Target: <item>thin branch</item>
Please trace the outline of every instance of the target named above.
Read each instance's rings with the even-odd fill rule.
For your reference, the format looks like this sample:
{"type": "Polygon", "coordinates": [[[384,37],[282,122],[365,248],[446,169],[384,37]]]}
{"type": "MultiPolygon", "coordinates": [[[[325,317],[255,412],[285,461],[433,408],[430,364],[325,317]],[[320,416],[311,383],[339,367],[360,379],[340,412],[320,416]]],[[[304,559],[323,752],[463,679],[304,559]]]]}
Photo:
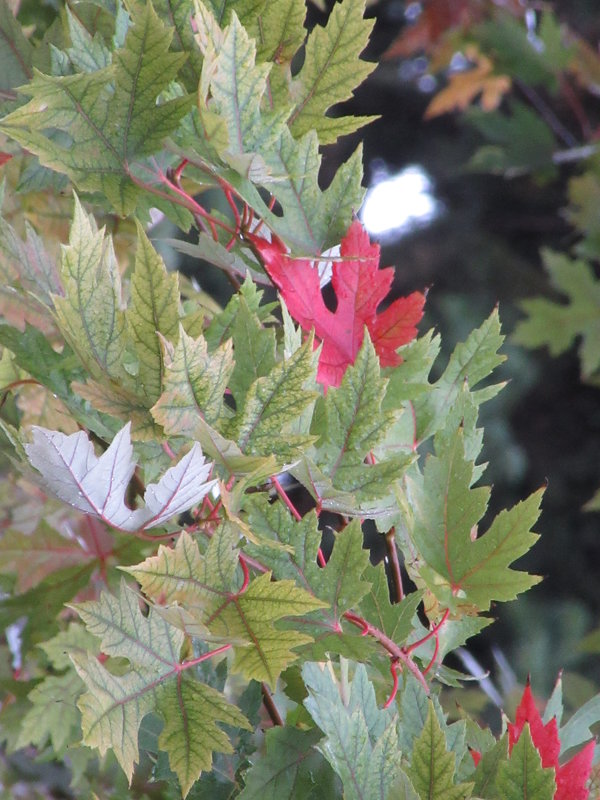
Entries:
{"type": "Polygon", "coordinates": [[[273,723],[274,726],[284,726],[284,722],[274,702],[270,691],[267,685],[263,681],[261,684],[261,688],[263,699],[263,703],[268,714],[273,723]]]}
{"type": "Polygon", "coordinates": [[[521,80],[516,79],[515,83],[523,94],[531,104],[540,114],[544,120],[559,139],[568,147],[575,147],[578,143],[576,138],[559,119],[553,110],[542,98],[537,92],[521,80]]]}
{"type": "Polygon", "coordinates": [[[391,656],[404,664],[422,686],[427,694],[430,694],[429,686],[424,676],[412,659],[409,652],[406,649],[399,646],[382,631],[371,624],[363,618],[351,612],[346,612],[342,615],[345,619],[360,628],[379,642],[391,656]]]}
{"type": "Polygon", "coordinates": [[[395,527],[392,527],[385,536],[386,546],[389,562],[394,589],[394,597],[391,602],[397,603],[401,601],[404,597],[403,585],[400,565],[398,557],[398,553],[395,541],[395,527]]]}

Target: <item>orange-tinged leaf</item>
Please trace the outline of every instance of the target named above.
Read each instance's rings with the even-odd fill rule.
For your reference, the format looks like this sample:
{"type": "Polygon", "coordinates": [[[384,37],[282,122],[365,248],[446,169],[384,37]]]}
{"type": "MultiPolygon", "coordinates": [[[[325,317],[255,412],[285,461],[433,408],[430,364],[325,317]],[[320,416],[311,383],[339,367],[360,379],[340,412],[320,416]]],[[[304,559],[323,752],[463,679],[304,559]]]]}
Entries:
{"type": "Polygon", "coordinates": [[[503,97],[511,89],[511,78],[505,75],[493,75],[493,63],[474,48],[468,48],[466,54],[469,59],[474,62],[473,68],[465,72],[455,73],[450,76],[448,85],[433,97],[426,110],[425,117],[429,118],[457,110],[464,110],[479,97],[481,108],[486,111],[491,111],[497,108],[503,97]]]}

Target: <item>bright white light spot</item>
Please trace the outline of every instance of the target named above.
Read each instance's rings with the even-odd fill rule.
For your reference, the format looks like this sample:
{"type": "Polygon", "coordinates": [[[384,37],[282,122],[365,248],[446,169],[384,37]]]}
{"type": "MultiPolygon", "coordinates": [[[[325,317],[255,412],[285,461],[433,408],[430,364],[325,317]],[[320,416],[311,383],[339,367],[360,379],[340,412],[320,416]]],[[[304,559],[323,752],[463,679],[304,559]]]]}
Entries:
{"type": "Polygon", "coordinates": [[[441,205],[432,194],[432,183],[426,172],[418,166],[410,166],[395,176],[381,177],[368,191],[360,215],[363,223],[371,235],[380,238],[393,238],[402,236],[430,222],[438,216],[441,210],[441,205]]]}

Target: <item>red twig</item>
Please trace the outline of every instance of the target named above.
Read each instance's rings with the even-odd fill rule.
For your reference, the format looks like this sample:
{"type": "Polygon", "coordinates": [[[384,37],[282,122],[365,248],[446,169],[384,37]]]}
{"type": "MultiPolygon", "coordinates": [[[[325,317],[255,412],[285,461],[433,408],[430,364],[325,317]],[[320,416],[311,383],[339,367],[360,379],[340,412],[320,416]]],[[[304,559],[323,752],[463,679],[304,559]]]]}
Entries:
{"type": "Polygon", "coordinates": [[[359,627],[369,635],[378,641],[391,656],[404,664],[422,686],[428,695],[429,693],[429,687],[424,676],[412,659],[406,649],[400,647],[384,633],[379,629],[372,625],[361,617],[350,612],[346,612],[342,615],[346,620],[359,627]]]}
{"type": "Polygon", "coordinates": [[[320,567],[324,568],[325,567],[327,563],[322,550],[319,546],[317,553],[317,561],[320,567]]]}
{"type": "MultiPolygon", "coordinates": [[[[272,211],[276,201],[276,199],[274,195],[271,196],[268,206],[270,212],[271,211],[272,211]]],[[[254,230],[254,234],[258,234],[258,233],[264,224],[264,220],[262,219],[261,219],[254,230]]]]}

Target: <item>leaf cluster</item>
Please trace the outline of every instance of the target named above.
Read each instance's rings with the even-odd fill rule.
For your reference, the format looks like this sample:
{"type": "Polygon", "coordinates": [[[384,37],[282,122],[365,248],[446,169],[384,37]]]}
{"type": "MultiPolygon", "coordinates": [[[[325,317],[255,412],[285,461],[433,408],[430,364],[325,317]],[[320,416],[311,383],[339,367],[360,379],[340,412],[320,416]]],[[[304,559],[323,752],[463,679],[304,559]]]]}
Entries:
{"type": "Polygon", "coordinates": [[[142,797],[144,782],[158,782],[169,797],[426,798],[512,797],[526,772],[530,797],[552,798],[553,773],[541,767],[525,733],[510,754],[467,720],[449,723],[438,699],[441,684],[457,686],[464,676],[443,664],[445,656],[492,620],[485,616],[494,603],[511,600],[539,580],[512,565],[533,546],[541,492],[502,512],[480,532],[491,490],[482,484],[480,407],[503,387],[490,381],[503,339],[496,310],[439,366],[440,337],[432,332],[413,338],[425,297],[415,292],[408,333],[398,340],[405,305],[399,300],[377,313],[394,273],[379,269],[377,250],[353,215],[362,197],[359,150],[322,189],[319,149],[367,121],[331,113],[374,68],[360,58],[372,26],[357,0],[336,3],[326,24],[306,33],[302,0],[216,2],[97,3],[96,13],[69,7],[35,44],[25,37],[6,5],[0,2],[0,31],[14,36],[15,48],[0,51],[10,89],[0,123],[7,153],[0,228],[2,445],[11,476],[0,496],[5,523],[0,541],[0,624],[19,640],[0,652],[14,672],[3,680],[0,733],[10,751],[33,744],[40,756],[65,758],[77,797],[91,797],[104,780],[142,797]],[[308,286],[325,308],[315,276],[294,286],[285,268],[315,269],[324,250],[343,242],[332,274],[352,334],[335,330],[328,335],[352,341],[333,382],[321,380],[326,334],[283,300],[308,286]],[[147,235],[151,208],[199,236],[187,249],[227,273],[237,289],[224,309],[168,268],[147,235]],[[369,526],[386,539],[390,563],[371,564],[363,536],[369,526]],[[31,207],[48,196],[60,211],[53,236],[31,207]],[[203,202],[208,188],[222,192],[228,216],[203,202]],[[280,248],[279,282],[263,257],[269,246],[280,248]],[[280,302],[265,302],[261,287],[273,279],[283,293],[280,302]],[[468,748],[486,749],[477,769],[468,748]],[[78,194],[56,195],[69,181],[78,194]],[[402,576],[417,588],[406,594],[402,576]]]}

